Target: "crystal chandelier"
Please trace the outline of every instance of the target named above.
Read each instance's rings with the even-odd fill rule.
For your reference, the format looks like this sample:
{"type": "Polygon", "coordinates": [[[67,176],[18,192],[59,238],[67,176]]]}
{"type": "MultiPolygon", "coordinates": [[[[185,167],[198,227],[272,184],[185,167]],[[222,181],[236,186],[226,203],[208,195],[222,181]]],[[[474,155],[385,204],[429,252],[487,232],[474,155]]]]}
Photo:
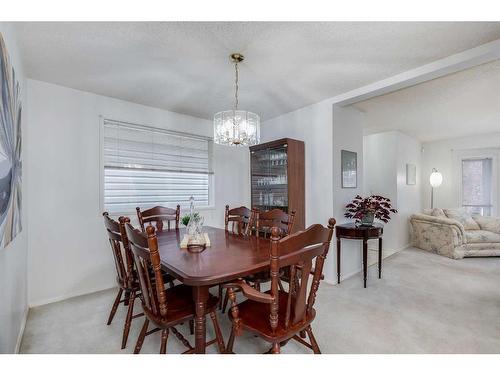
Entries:
{"type": "Polygon", "coordinates": [[[214,142],[218,144],[232,146],[251,146],[259,143],[260,139],[260,119],[258,115],[254,113],[238,109],[239,72],[238,68],[238,64],[244,60],[244,56],[239,53],[232,53],[230,57],[235,66],[235,100],[234,109],[219,112],[214,115],[214,142]]]}

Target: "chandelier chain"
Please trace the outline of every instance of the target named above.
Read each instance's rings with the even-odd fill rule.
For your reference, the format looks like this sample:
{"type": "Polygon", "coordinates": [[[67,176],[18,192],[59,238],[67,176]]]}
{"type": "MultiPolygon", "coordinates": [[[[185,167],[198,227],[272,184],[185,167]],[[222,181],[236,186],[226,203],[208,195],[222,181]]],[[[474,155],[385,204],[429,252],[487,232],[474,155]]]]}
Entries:
{"type": "Polygon", "coordinates": [[[238,108],[239,100],[238,100],[239,82],[239,75],[238,62],[235,62],[235,103],[234,110],[236,111],[238,108]]]}

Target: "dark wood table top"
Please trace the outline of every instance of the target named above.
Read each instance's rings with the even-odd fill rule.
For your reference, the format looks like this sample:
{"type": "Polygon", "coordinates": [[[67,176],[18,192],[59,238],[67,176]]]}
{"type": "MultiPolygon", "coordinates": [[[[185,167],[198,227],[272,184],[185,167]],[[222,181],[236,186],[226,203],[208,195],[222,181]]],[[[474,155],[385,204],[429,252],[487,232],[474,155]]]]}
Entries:
{"type": "Polygon", "coordinates": [[[166,230],[157,232],[162,268],[177,278],[183,283],[191,286],[214,285],[268,269],[270,265],[270,239],[258,238],[254,236],[246,237],[229,233],[224,230],[206,226],[202,231],[208,233],[211,245],[200,253],[192,253],[185,249],[180,249],[180,243],[185,233],[185,229],[173,230],[166,230]]]}
{"type": "Polygon", "coordinates": [[[383,225],[379,223],[375,223],[371,226],[365,226],[357,225],[354,223],[346,223],[342,224],[336,225],[336,233],[337,239],[341,238],[354,239],[367,239],[380,238],[383,234],[383,225]]]}
{"type": "Polygon", "coordinates": [[[370,230],[375,228],[379,228],[379,229],[384,227],[382,224],[378,223],[372,223],[374,224],[370,226],[366,226],[356,225],[356,223],[346,223],[338,224],[337,223],[336,228],[342,227],[340,228],[348,229],[365,230],[370,230]]]}

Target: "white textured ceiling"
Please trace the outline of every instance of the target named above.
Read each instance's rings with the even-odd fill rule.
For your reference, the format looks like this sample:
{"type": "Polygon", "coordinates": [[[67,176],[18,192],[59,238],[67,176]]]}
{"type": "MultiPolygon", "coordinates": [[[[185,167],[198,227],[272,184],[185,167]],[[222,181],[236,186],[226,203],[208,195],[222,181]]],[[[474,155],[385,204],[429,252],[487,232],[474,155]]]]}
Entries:
{"type": "Polygon", "coordinates": [[[264,120],[345,92],[487,42],[500,38],[500,23],[462,23],[440,22],[436,23],[356,22],[295,23],[259,22],[252,23],[208,22],[190,22],[132,23],[116,22],[94,23],[28,23],[16,23],[21,50],[29,77],[99,94],[209,119],[216,111],[233,108],[233,68],[228,58],[231,52],[242,52],[247,59],[240,68],[240,108],[259,113],[264,120]]]}
{"type": "Polygon", "coordinates": [[[399,130],[424,142],[496,132],[500,132],[500,62],[499,60],[469,69],[365,101],[353,105],[366,113],[366,121],[365,134],[370,134],[393,130],[399,130]]]}

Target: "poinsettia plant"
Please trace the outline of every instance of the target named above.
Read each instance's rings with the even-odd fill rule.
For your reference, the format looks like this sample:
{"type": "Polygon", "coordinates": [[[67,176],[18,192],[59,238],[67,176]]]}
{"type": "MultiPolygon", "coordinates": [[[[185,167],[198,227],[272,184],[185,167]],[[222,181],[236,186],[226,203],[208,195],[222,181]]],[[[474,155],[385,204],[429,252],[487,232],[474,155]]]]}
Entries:
{"type": "Polygon", "coordinates": [[[375,218],[380,220],[386,224],[391,219],[390,214],[393,213],[397,213],[397,210],[393,208],[390,199],[378,195],[374,195],[364,198],[358,194],[353,200],[353,201],[346,206],[346,211],[344,216],[347,218],[354,218],[357,222],[361,220],[363,216],[369,213],[373,213],[375,218]]]}

